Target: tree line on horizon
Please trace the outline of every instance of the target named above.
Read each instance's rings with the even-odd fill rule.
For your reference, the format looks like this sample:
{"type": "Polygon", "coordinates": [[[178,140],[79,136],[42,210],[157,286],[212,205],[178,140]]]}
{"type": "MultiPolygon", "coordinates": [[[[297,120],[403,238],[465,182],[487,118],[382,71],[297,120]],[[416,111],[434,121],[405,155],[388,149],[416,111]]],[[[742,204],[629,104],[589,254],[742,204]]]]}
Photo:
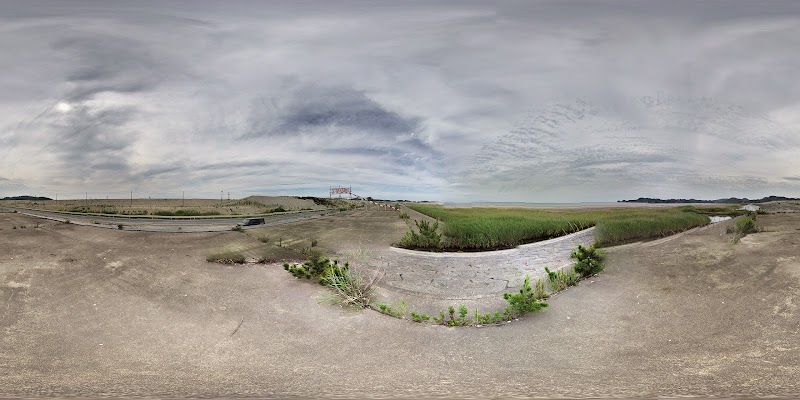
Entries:
{"type": "Polygon", "coordinates": [[[794,198],[779,196],[768,196],[761,199],[735,198],[735,197],[712,200],[684,199],[664,199],[641,197],[634,200],[620,200],[617,202],[626,203],[722,203],[733,204],[756,203],[763,203],[775,201],[800,201],[800,198],[794,198]]]}

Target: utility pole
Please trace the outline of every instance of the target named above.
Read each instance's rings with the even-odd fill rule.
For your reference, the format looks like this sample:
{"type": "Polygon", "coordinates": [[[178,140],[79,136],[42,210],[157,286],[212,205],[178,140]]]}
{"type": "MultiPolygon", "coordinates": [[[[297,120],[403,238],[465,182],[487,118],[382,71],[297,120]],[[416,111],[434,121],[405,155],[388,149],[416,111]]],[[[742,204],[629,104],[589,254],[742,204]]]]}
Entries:
{"type": "Polygon", "coordinates": [[[221,191],[220,198],[220,206],[222,205],[223,201],[223,192],[225,191],[221,191]]]}
{"type": "Polygon", "coordinates": [[[228,192],[227,195],[227,200],[230,201],[230,192],[228,192]]]}
{"type": "Polygon", "coordinates": [[[86,192],[86,204],[88,207],[88,192],[86,192]]]}
{"type": "Polygon", "coordinates": [[[130,192],[130,207],[132,207],[132,199],[133,201],[132,189],[130,192]]]}
{"type": "Polygon", "coordinates": [[[182,194],[182,207],[185,206],[185,191],[183,191],[182,194]]]}

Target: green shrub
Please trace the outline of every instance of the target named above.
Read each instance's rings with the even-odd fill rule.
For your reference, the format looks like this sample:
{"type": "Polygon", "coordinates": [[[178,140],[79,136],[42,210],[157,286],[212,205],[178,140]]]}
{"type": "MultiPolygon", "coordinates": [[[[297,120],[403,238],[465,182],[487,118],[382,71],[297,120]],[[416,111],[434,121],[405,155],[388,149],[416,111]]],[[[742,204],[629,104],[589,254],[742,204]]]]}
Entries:
{"type": "Polygon", "coordinates": [[[270,239],[268,236],[264,235],[260,235],[257,237],[260,242],[265,243],[269,243],[270,239]]]}
{"type": "Polygon", "coordinates": [[[570,257],[577,260],[574,270],[576,272],[582,277],[584,277],[596,274],[602,271],[604,267],[602,263],[603,256],[601,252],[596,249],[594,245],[587,247],[579,244],[577,249],[571,253],[570,257]]]}
{"type": "MultiPolygon", "coordinates": [[[[327,257],[317,248],[312,248],[307,251],[308,259],[301,264],[294,264],[284,263],[283,268],[297,278],[316,279],[319,284],[331,288],[334,294],[328,299],[333,303],[360,308],[368,307],[374,295],[375,287],[384,274],[377,271],[369,276],[363,276],[355,271],[351,271],[348,262],[341,266],[338,260],[331,260],[327,257]]],[[[394,314],[393,310],[382,309],[382,312],[390,311],[394,314]]]]}
{"type": "Polygon", "coordinates": [[[738,242],[740,239],[748,234],[757,232],[758,230],[756,223],[756,214],[754,213],[746,217],[743,217],[737,220],[734,225],[734,231],[735,233],[734,242],[738,242]]]}
{"type": "Polygon", "coordinates": [[[410,218],[410,216],[404,211],[400,213],[399,217],[402,219],[406,220],[410,218]]]}
{"type": "Polygon", "coordinates": [[[506,293],[502,296],[509,304],[506,310],[506,314],[513,314],[517,316],[521,316],[528,312],[535,312],[547,307],[547,303],[536,298],[533,290],[530,284],[530,277],[526,275],[523,286],[518,293],[506,293]]]}

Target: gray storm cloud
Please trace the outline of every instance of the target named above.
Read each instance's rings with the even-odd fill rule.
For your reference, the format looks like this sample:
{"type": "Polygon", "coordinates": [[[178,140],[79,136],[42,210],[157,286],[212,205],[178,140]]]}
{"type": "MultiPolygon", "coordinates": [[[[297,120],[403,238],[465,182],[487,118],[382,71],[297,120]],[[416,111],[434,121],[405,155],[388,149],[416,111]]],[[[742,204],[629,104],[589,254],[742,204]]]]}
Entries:
{"type": "Polygon", "coordinates": [[[601,2],[546,1],[476,2],[246,2],[153,2],[119,3],[72,1],[0,4],[0,116],[0,195],[32,194],[69,196],[87,192],[123,196],[131,189],[143,194],[166,195],[189,191],[200,196],[217,196],[222,189],[238,196],[253,194],[325,194],[329,185],[346,184],[375,197],[467,201],[603,201],[634,197],[710,197],[779,195],[800,196],[800,82],[793,77],[800,64],[800,3],[780,0],[760,5],[737,1],[601,2]]]}

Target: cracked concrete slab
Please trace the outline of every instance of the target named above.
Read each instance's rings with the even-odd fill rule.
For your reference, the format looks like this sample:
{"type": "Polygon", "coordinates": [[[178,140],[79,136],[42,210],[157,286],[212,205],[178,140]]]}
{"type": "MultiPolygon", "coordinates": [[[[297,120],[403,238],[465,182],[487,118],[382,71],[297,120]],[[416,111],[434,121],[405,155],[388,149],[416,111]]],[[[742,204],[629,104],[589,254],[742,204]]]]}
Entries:
{"type": "Polygon", "coordinates": [[[495,298],[521,285],[527,274],[534,278],[545,274],[545,266],[553,270],[573,265],[570,254],[579,244],[588,245],[594,243],[594,227],[555,239],[518,246],[512,249],[484,252],[428,252],[403,249],[394,247],[382,252],[368,263],[371,268],[382,268],[387,272],[382,285],[388,291],[385,295],[390,296],[393,290],[399,296],[420,296],[445,300],[475,300],[485,298],[495,298]]]}

